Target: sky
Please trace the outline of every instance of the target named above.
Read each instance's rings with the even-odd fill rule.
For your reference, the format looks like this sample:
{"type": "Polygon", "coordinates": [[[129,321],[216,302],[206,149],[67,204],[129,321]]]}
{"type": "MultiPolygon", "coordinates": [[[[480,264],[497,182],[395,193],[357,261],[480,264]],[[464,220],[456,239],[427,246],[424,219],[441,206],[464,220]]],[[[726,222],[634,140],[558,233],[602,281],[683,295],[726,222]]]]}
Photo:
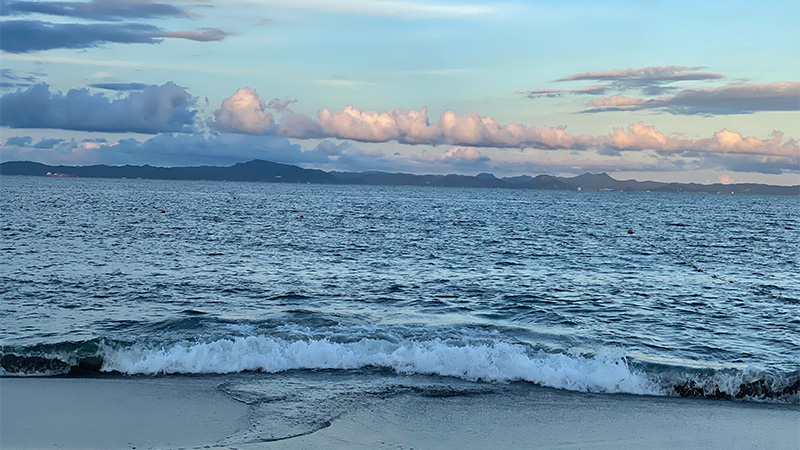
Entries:
{"type": "Polygon", "coordinates": [[[0,159],[72,165],[105,164],[148,164],[161,166],[224,165],[260,159],[326,170],[514,175],[608,173],[619,179],[715,183],[800,184],[800,1],[511,1],[489,2],[378,0],[144,0],[32,1],[0,0],[0,159]]]}

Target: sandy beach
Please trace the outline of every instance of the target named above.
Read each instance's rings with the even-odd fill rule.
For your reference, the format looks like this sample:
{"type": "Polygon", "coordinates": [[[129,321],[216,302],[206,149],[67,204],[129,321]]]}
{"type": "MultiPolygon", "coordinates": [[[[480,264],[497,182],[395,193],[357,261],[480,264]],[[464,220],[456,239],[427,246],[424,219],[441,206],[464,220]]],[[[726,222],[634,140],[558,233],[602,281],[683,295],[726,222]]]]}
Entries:
{"type": "Polygon", "coordinates": [[[249,437],[240,441],[236,436],[251,436],[253,418],[269,424],[269,419],[250,416],[256,411],[230,397],[218,387],[229,380],[226,376],[200,377],[3,378],[0,382],[0,443],[3,449],[167,449],[212,447],[248,450],[265,449],[483,449],[487,448],[618,449],[724,448],[729,449],[797,449],[800,445],[800,408],[795,405],[764,404],[694,399],[575,393],[526,385],[507,385],[488,394],[451,396],[395,395],[357,404],[330,419],[329,426],[309,434],[265,443],[249,437]],[[251,427],[250,434],[236,434],[251,427]]]}
{"type": "Polygon", "coordinates": [[[248,407],[231,399],[217,389],[213,379],[184,377],[178,378],[110,378],[0,378],[0,446],[4,449],[159,449],[202,446],[214,443],[238,430],[246,422],[248,407]]]}

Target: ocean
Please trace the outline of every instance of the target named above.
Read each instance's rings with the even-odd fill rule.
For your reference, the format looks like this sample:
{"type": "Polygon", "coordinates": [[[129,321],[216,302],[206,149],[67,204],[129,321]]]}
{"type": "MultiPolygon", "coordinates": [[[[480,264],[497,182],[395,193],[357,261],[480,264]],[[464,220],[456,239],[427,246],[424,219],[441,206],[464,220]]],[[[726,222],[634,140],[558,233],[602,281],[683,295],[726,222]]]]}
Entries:
{"type": "MultiPolygon", "coordinates": [[[[229,396],[284,418],[278,435],[303,435],[365,399],[410,392],[442,397],[547,388],[587,393],[710,398],[736,402],[800,403],[800,197],[776,196],[561,191],[25,177],[5,176],[1,182],[0,375],[7,377],[167,377],[228,375],[219,386],[229,396]],[[297,406],[315,405],[298,418],[297,406]]],[[[255,426],[243,432],[257,440],[262,432],[255,426]]]]}

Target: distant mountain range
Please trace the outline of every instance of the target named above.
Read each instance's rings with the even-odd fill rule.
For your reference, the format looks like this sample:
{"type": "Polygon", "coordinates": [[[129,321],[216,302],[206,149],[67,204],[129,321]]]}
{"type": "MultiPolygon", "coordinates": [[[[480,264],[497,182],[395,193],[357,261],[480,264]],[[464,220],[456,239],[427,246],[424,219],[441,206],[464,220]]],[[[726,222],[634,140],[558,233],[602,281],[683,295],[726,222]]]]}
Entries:
{"type": "Polygon", "coordinates": [[[330,184],[431,186],[595,191],[608,190],[631,192],[674,192],[728,194],[800,195],[800,185],[790,186],[781,186],[758,184],[726,184],[664,183],[649,181],[617,180],[605,173],[597,174],[588,173],[569,178],[546,175],[498,178],[491,174],[482,173],[475,176],[455,175],[420,175],[380,172],[328,172],[260,160],[255,160],[226,167],[203,166],[187,167],[174,167],[93,165],[89,166],[51,166],[33,162],[12,161],[0,164],[0,175],[19,175],[42,176],[49,174],[67,174],[79,177],[108,178],[129,178],[183,180],[211,180],[330,184]]]}

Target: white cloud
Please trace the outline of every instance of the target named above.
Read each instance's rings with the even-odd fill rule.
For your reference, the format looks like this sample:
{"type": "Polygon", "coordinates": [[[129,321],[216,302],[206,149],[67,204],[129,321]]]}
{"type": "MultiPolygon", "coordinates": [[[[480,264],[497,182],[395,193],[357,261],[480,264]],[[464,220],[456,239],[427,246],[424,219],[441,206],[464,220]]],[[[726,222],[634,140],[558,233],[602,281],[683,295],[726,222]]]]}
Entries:
{"type": "Polygon", "coordinates": [[[274,121],[271,113],[266,112],[266,102],[258,96],[253,88],[246,87],[237,90],[234,94],[223,101],[220,109],[215,112],[215,126],[218,130],[236,133],[258,135],[263,135],[274,126],[274,121]]]}

